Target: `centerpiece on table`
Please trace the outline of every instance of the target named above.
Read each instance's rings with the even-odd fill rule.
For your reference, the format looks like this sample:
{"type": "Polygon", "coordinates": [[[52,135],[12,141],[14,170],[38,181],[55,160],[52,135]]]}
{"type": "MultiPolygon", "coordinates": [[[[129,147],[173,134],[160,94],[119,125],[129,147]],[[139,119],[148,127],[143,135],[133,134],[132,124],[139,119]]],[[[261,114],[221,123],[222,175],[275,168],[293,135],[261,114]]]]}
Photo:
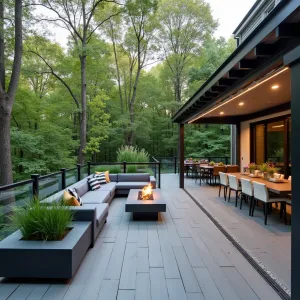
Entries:
{"type": "Polygon", "coordinates": [[[209,164],[209,166],[214,166],[215,164],[215,162],[214,161],[210,161],[209,164]]]}
{"type": "Polygon", "coordinates": [[[218,165],[219,166],[224,166],[224,163],[223,162],[219,162],[218,165]]]}
{"type": "Polygon", "coordinates": [[[268,170],[269,166],[268,163],[263,163],[258,166],[260,171],[262,175],[262,178],[266,180],[268,175],[268,170]]]}
{"type": "Polygon", "coordinates": [[[277,173],[278,173],[279,169],[275,167],[276,166],[272,163],[269,163],[268,165],[267,172],[268,178],[274,178],[274,174],[277,173]]]}
{"type": "Polygon", "coordinates": [[[256,164],[252,162],[253,163],[249,163],[248,165],[248,169],[250,174],[254,174],[255,172],[256,169],[257,171],[257,165],[256,164]]]}

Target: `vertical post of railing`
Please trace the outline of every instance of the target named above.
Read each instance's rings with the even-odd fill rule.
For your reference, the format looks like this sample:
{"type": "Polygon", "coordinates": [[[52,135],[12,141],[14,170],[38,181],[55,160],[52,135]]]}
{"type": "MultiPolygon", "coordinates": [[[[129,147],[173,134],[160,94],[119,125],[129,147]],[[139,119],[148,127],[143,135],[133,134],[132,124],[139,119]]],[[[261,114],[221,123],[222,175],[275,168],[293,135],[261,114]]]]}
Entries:
{"type": "Polygon", "coordinates": [[[225,157],[225,164],[228,165],[228,157],[225,157]]]}
{"type": "Polygon", "coordinates": [[[174,169],[176,175],[177,172],[177,158],[175,155],[174,160],[174,169]]]}
{"type": "Polygon", "coordinates": [[[92,162],[88,161],[88,176],[92,175],[91,174],[91,163],[92,162]]]}
{"type": "Polygon", "coordinates": [[[158,162],[158,188],[161,188],[161,164],[162,163],[158,162]]]}
{"type": "Polygon", "coordinates": [[[157,171],[156,162],[154,165],[154,177],[157,178],[157,171]]]}
{"type": "Polygon", "coordinates": [[[77,181],[80,181],[81,179],[81,165],[79,164],[77,164],[77,181]]]}
{"type": "Polygon", "coordinates": [[[126,161],[124,161],[123,164],[123,172],[126,173],[126,161]]]}
{"type": "Polygon", "coordinates": [[[37,174],[33,174],[32,173],[31,178],[33,181],[32,185],[33,189],[33,195],[34,199],[38,199],[39,195],[39,176],[41,175],[37,174]]]}
{"type": "Polygon", "coordinates": [[[66,168],[62,168],[60,169],[61,173],[61,180],[62,184],[61,188],[62,190],[66,188],[66,168]]]}

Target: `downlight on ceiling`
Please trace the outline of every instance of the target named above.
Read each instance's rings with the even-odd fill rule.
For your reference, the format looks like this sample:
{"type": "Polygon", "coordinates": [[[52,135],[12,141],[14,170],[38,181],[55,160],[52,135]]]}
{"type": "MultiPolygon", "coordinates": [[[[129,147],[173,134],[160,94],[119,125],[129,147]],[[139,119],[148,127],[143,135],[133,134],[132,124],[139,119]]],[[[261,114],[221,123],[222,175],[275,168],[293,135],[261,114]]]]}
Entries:
{"type": "Polygon", "coordinates": [[[285,68],[266,78],[252,86],[248,88],[242,92],[224,101],[215,107],[211,109],[204,113],[203,113],[189,121],[188,120],[188,124],[190,124],[195,121],[216,110],[228,103],[249,92],[259,86],[275,77],[284,72],[290,69],[287,67],[285,67],[285,68]]]}

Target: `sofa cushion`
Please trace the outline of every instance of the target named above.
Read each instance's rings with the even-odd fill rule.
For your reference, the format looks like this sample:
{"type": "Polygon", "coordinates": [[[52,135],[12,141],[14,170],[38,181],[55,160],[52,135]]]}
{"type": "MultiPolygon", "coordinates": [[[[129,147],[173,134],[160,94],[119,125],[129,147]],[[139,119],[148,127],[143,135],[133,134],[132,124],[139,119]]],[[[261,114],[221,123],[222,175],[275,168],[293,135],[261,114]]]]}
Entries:
{"type": "Polygon", "coordinates": [[[118,174],[109,174],[110,182],[117,182],[118,180],[118,174]]]}
{"type": "Polygon", "coordinates": [[[82,197],[83,207],[84,205],[85,204],[99,204],[108,202],[108,201],[110,198],[110,191],[103,191],[100,189],[101,190],[91,191],[90,191],[82,196],[82,197]]]}
{"type": "Polygon", "coordinates": [[[116,188],[116,184],[118,183],[115,182],[111,182],[106,184],[101,185],[101,191],[110,191],[110,195],[112,195],[114,192],[116,188]]]}
{"type": "Polygon", "coordinates": [[[148,182],[149,184],[150,178],[150,174],[148,173],[134,173],[130,174],[118,174],[118,182],[148,182]]]}
{"type": "Polygon", "coordinates": [[[109,206],[107,203],[104,203],[100,205],[97,205],[96,210],[96,221],[97,226],[102,223],[103,219],[106,218],[107,214],[108,214],[109,206]]]}
{"type": "Polygon", "coordinates": [[[75,191],[76,190],[78,195],[81,197],[89,191],[89,186],[87,181],[85,182],[84,182],[75,187],[75,191]]]}
{"type": "Polygon", "coordinates": [[[116,184],[116,188],[117,190],[121,189],[125,190],[123,189],[141,189],[149,184],[149,182],[119,182],[116,184]]]}

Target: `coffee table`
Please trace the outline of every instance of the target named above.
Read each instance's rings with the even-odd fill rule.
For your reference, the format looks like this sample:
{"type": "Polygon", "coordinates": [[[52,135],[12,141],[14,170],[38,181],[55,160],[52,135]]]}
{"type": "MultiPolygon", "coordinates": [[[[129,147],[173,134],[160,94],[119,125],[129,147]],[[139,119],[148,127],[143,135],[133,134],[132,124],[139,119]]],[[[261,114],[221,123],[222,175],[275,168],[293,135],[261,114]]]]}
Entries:
{"type": "Polygon", "coordinates": [[[125,206],[125,212],[133,212],[133,220],[158,220],[158,212],[166,212],[166,202],[162,198],[161,191],[157,189],[153,189],[153,196],[154,200],[138,200],[138,195],[139,189],[131,189],[128,196],[125,206]]]}

